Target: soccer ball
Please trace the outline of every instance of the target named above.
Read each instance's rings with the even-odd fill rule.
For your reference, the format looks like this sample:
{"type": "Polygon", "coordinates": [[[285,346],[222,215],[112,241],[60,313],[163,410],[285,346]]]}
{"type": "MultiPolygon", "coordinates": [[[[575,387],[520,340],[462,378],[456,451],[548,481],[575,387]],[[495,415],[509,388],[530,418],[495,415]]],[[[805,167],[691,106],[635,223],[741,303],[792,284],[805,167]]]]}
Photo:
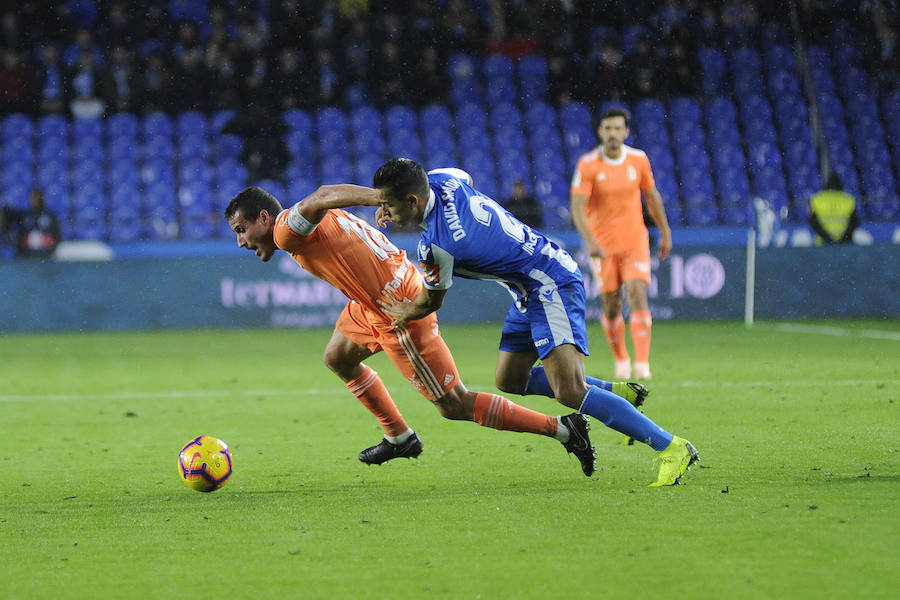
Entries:
{"type": "Polygon", "coordinates": [[[182,449],[178,458],[179,473],[183,481],[192,489],[203,492],[212,492],[224,485],[232,474],[233,467],[232,456],[228,446],[221,440],[211,436],[199,436],[186,444],[182,449]]]}

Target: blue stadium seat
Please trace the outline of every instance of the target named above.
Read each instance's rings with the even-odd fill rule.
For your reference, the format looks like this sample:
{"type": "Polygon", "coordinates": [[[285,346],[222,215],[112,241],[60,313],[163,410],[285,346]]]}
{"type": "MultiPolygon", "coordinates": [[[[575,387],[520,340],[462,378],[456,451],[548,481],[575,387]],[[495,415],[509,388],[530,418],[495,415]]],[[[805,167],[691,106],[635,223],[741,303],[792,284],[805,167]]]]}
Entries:
{"type": "Polygon", "coordinates": [[[216,138],[215,143],[216,157],[219,159],[239,159],[243,150],[243,139],[239,136],[231,134],[221,134],[216,138]]]}
{"type": "Polygon", "coordinates": [[[172,162],[164,159],[152,159],[144,162],[140,170],[141,180],[145,186],[151,186],[155,184],[162,184],[170,187],[174,185],[175,178],[175,174],[172,162]]]}
{"type": "Polygon", "coordinates": [[[139,124],[138,119],[133,113],[117,113],[108,117],[105,121],[105,126],[107,137],[111,139],[119,137],[128,137],[133,138],[137,136],[139,131],[139,124]]]}
{"type": "Polygon", "coordinates": [[[108,240],[112,243],[116,243],[123,244],[139,242],[145,239],[145,228],[140,218],[122,218],[114,221],[109,224],[108,233],[108,240]]]}
{"type": "Polygon", "coordinates": [[[213,132],[217,134],[234,118],[237,113],[237,111],[233,109],[222,109],[214,112],[210,117],[210,125],[213,132]]]}
{"type": "Polygon", "coordinates": [[[34,125],[32,120],[29,116],[22,114],[11,114],[4,119],[0,133],[4,139],[23,137],[30,140],[33,136],[34,130],[34,125]]]}
{"type": "Polygon", "coordinates": [[[208,217],[213,213],[213,194],[211,186],[203,181],[194,181],[183,184],[178,188],[178,199],[182,216],[189,217],[201,216],[208,217]]]}
{"type": "Polygon", "coordinates": [[[514,65],[512,61],[508,56],[500,54],[489,54],[483,59],[482,66],[482,71],[485,78],[490,86],[495,79],[504,78],[512,79],[514,75],[514,65]]]}
{"type": "Polygon", "coordinates": [[[389,134],[397,130],[402,130],[414,132],[418,131],[416,111],[408,106],[402,105],[393,105],[386,109],[384,116],[385,125],[389,134]]]}
{"type": "Polygon", "coordinates": [[[419,122],[427,127],[436,127],[448,129],[453,128],[454,119],[448,108],[441,104],[431,104],[419,110],[419,122]]]}
{"type": "Polygon", "coordinates": [[[281,200],[285,197],[285,189],[282,183],[276,180],[267,179],[263,179],[252,183],[252,184],[265,190],[277,198],[281,200]]]}
{"type": "Polygon", "coordinates": [[[324,135],[338,133],[342,135],[346,135],[348,122],[346,115],[340,108],[334,107],[325,107],[319,109],[316,113],[316,127],[320,137],[324,135]]]}
{"type": "Polygon", "coordinates": [[[701,66],[701,89],[704,94],[709,96],[722,94],[726,92],[726,85],[727,61],[722,51],[716,48],[706,47],[698,49],[697,58],[701,66]]]}
{"type": "Polygon", "coordinates": [[[141,210],[141,196],[138,187],[122,185],[121,187],[110,187],[110,195],[112,199],[109,208],[109,219],[111,225],[118,224],[140,219],[142,215],[141,210]]]}
{"type": "Polygon", "coordinates": [[[191,133],[187,133],[178,137],[177,153],[181,160],[185,160],[198,157],[207,158],[210,154],[209,149],[209,145],[205,136],[191,133]]]}
{"type": "Polygon", "coordinates": [[[352,110],[350,114],[350,129],[353,135],[363,132],[370,132],[377,135],[381,135],[382,131],[382,114],[375,106],[363,105],[352,110]]]}
{"type": "Polygon", "coordinates": [[[138,159],[140,149],[135,137],[119,136],[111,139],[108,144],[110,160],[127,159],[134,160],[138,159]]]}
{"type": "Polygon", "coordinates": [[[201,183],[208,186],[212,184],[214,180],[214,170],[209,163],[201,158],[189,158],[179,163],[178,171],[179,179],[182,185],[197,183],[201,183]]]}
{"type": "Polygon", "coordinates": [[[171,137],[164,135],[152,135],[147,137],[143,147],[143,155],[146,160],[161,159],[172,160],[175,156],[175,148],[173,143],[171,137]]]}
{"type": "Polygon", "coordinates": [[[179,114],[176,118],[176,131],[178,136],[197,135],[204,137],[207,135],[209,127],[208,119],[204,113],[197,111],[187,111],[179,114]]]}
{"type": "Polygon", "coordinates": [[[165,113],[157,112],[143,116],[141,123],[141,132],[145,139],[157,136],[171,137],[173,133],[174,127],[171,117],[165,113]]]}
{"type": "Polygon", "coordinates": [[[198,216],[194,217],[189,217],[182,220],[179,230],[179,238],[187,240],[201,240],[212,239],[214,236],[214,228],[212,220],[207,216],[198,216]]]}
{"type": "Polygon", "coordinates": [[[60,115],[52,114],[43,116],[38,119],[38,137],[42,139],[50,137],[58,138],[65,142],[69,133],[69,124],[67,119],[60,115]]]}

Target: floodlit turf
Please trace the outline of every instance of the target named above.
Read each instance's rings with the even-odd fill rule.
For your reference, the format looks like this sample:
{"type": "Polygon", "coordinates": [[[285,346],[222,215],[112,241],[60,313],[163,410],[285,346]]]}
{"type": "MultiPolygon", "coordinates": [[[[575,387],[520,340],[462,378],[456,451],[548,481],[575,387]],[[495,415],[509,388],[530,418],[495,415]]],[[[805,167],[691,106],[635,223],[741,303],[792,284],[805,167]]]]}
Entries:
{"type": "MultiPolygon", "coordinates": [[[[359,450],[381,439],[378,425],[319,360],[330,331],[225,331],[9,336],[0,337],[0,596],[7,598],[170,598],[194,596],[232,598],[746,598],[895,597],[900,580],[900,323],[841,321],[802,324],[800,329],[763,323],[749,331],[735,323],[655,323],[653,376],[647,412],[662,425],[692,440],[703,458],[678,487],[648,488],[655,475],[650,448],[624,445],[621,436],[594,421],[592,430],[600,461],[593,479],[583,477],[576,461],[553,440],[443,420],[380,356],[372,360],[426,446],[420,459],[367,468],[355,458],[359,450]],[[176,458],[182,445],[200,433],[221,437],[233,449],[235,472],[223,489],[209,495],[192,491],[178,479],[176,458]]],[[[473,388],[492,390],[498,326],[443,328],[465,381],[473,388]]],[[[612,362],[599,328],[592,325],[589,373],[606,377],[612,362]]],[[[567,412],[548,398],[527,398],[520,402],[553,415],[567,412]]]]}

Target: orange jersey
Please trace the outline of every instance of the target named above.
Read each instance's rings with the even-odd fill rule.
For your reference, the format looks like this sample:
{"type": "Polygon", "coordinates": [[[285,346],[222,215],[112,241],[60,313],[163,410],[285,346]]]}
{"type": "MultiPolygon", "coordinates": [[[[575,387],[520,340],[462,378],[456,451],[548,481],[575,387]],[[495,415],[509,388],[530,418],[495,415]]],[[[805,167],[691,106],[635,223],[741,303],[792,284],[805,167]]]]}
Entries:
{"type": "Polygon", "coordinates": [[[571,184],[571,194],[588,196],[586,212],[589,227],[597,242],[608,253],[619,253],[634,247],[638,243],[647,243],[648,232],[643,220],[641,193],[656,187],[649,160],[644,152],[623,144],[623,155],[617,160],[608,159],[599,147],[580,157],[571,184]]]}
{"type": "Polygon", "coordinates": [[[292,229],[289,222],[291,211],[299,210],[299,204],[281,212],[277,217],[274,232],[275,243],[281,249],[286,251],[309,273],[329,283],[372,313],[374,318],[388,325],[393,319],[385,315],[375,301],[388,293],[398,299],[415,297],[421,289],[422,277],[403,251],[394,246],[383,234],[361,219],[340,209],[331,209],[309,235],[301,235],[292,229]]]}

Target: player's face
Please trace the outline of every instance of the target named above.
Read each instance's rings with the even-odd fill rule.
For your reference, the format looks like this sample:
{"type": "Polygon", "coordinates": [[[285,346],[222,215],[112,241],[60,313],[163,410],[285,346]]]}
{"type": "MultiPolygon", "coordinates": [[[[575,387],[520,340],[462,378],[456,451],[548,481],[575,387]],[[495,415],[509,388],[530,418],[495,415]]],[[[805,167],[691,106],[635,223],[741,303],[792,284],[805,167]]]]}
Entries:
{"type": "Polygon", "coordinates": [[[274,241],[273,230],[274,218],[267,211],[263,210],[255,221],[250,221],[245,218],[242,211],[238,210],[229,220],[229,225],[236,235],[239,247],[254,251],[263,262],[269,261],[275,253],[276,247],[274,241]]]}
{"type": "Polygon", "coordinates": [[[598,135],[607,154],[613,153],[617,153],[623,144],[629,133],[629,129],[626,124],[625,118],[620,116],[606,118],[602,120],[598,129],[598,135]]]}
{"type": "Polygon", "coordinates": [[[391,222],[402,228],[417,226],[421,221],[422,214],[418,207],[418,201],[414,196],[400,199],[393,198],[388,195],[386,189],[379,189],[377,190],[382,219],[387,222],[391,222]]]}

